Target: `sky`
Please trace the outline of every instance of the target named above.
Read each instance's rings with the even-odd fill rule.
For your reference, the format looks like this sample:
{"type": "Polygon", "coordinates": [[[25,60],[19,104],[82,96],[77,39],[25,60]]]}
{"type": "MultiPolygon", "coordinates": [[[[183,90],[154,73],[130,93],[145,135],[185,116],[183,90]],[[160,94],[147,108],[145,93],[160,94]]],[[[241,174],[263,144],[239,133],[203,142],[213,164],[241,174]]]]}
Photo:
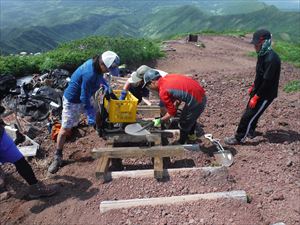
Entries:
{"type": "Polygon", "coordinates": [[[296,10],[300,11],[300,0],[258,0],[264,2],[268,4],[274,5],[279,8],[290,9],[298,9],[296,10]]]}

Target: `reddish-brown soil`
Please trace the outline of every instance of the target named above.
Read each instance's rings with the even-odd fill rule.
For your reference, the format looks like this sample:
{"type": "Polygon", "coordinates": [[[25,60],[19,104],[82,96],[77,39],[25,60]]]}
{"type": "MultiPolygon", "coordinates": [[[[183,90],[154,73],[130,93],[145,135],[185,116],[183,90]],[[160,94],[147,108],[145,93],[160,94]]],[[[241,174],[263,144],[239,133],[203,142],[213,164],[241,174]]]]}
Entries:
{"type": "MultiPolygon", "coordinates": [[[[67,164],[54,176],[48,178],[46,170],[55,147],[46,132],[37,139],[43,145],[38,156],[30,161],[39,179],[43,180],[47,183],[60,183],[60,193],[50,198],[29,201],[22,199],[28,187],[11,165],[5,165],[7,189],[13,192],[12,197],[0,202],[1,224],[114,224],[206,224],[265,225],[280,222],[290,225],[300,224],[300,160],[299,156],[300,146],[300,93],[284,93],[283,88],[288,81],[300,79],[300,70],[283,62],[278,97],[267,110],[259,121],[258,130],[261,134],[252,140],[248,140],[247,144],[229,147],[235,153],[234,164],[218,173],[191,172],[178,175],[165,182],[158,182],[152,178],[140,179],[120,178],[104,184],[95,178],[96,161],[91,158],[90,150],[95,147],[105,146],[105,141],[99,138],[92,128],[83,128],[79,130],[80,137],[66,144],[64,153],[67,164]],[[201,201],[188,204],[170,206],[142,207],[111,211],[100,215],[99,205],[102,200],[110,200],[180,195],[245,189],[251,200],[250,204],[232,200],[201,201]]],[[[208,98],[207,108],[199,120],[205,132],[213,134],[215,138],[223,138],[233,134],[248,100],[247,89],[254,80],[256,59],[246,55],[254,49],[249,43],[249,37],[242,38],[215,36],[207,36],[200,39],[206,47],[202,48],[183,41],[171,41],[166,44],[177,51],[168,51],[165,58],[159,60],[155,66],[160,69],[172,73],[194,74],[206,90],[208,98]]],[[[212,165],[213,158],[200,152],[193,152],[187,155],[198,167],[212,165]]],[[[147,159],[142,162],[151,166],[151,161],[147,159]]],[[[126,160],[126,163],[135,161],[126,160]]]]}

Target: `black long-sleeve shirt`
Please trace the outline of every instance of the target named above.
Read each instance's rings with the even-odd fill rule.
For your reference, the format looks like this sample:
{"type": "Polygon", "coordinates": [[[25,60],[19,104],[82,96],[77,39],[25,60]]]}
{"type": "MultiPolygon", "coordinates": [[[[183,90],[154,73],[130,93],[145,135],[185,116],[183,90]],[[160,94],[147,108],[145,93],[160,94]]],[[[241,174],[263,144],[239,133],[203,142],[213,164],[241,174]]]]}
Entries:
{"type": "Polygon", "coordinates": [[[278,55],[272,50],[266,54],[266,55],[258,57],[256,68],[256,76],[255,78],[253,91],[251,93],[251,97],[255,95],[255,94],[262,98],[263,99],[268,99],[268,100],[276,98],[278,94],[278,88],[280,75],[281,65],[281,61],[278,55]]]}

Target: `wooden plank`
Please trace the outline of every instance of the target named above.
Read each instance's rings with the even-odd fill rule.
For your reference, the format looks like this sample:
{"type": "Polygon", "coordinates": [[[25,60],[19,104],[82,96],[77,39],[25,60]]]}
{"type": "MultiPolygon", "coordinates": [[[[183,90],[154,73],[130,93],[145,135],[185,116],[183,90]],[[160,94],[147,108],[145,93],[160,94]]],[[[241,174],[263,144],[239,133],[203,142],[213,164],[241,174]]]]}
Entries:
{"type": "Polygon", "coordinates": [[[185,151],[183,146],[179,145],[175,145],[173,146],[164,146],[142,147],[127,147],[109,148],[111,147],[105,148],[94,148],[91,152],[91,153],[94,158],[98,158],[104,156],[109,156],[109,158],[127,158],[148,157],[157,157],[155,156],[164,157],[169,157],[176,156],[181,157],[184,155],[185,151]]]}
{"type": "Polygon", "coordinates": [[[160,157],[156,156],[155,158],[154,156],[154,177],[159,180],[160,179],[164,178],[163,177],[163,159],[160,157]]]}
{"type": "Polygon", "coordinates": [[[187,195],[180,196],[162,197],[154,198],[134,199],[122,200],[108,201],[104,201],[100,203],[100,212],[103,213],[115,209],[127,208],[143,206],[169,205],[186,203],[187,202],[192,202],[202,200],[212,200],[225,198],[226,199],[234,199],[242,201],[246,203],[247,201],[247,197],[246,192],[242,190],[237,191],[223,192],[219,192],[199,194],[187,195]]]}
{"type": "Polygon", "coordinates": [[[160,107],[158,106],[152,106],[154,105],[150,106],[146,105],[148,106],[143,105],[145,106],[138,106],[137,109],[138,111],[143,110],[158,110],[156,111],[160,110],[160,107]]]}
{"type": "Polygon", "coordinates": [[[150,101],[147,99],[143,97],[142,96],[142,101],[149,106],[153,106],[152,105],[151,101],[150,101]]]}
{"type": "MultiPolygon", "coordinates": [[[[154,170],[152,169],[148,169],[146,170],[138,170],[124,171],[108,172],[110,177],[113,179],[117,179],[122,177],[133,178],[148,178],[153,177],[154,170]]],[[[182,172],[201,171],[208,171],[212,173],[216,172],[224,168],[222,167],[218,166],[220,167],[199,167],[185,168],[165,169],[163,171],[163,177],[173,176],[174,175],[182,172]]]]}
{"type": "Polygon", "coordinates": [[[113,135],[108,135],[106,136],[108,139],[106,143],[106,144],[116,146],[114,147],[119,146],[120,148],[123,144],[123,147],[130,146],[130,145],[138,146],[142,146],[159,145],[161,142],[161,135],[159,134],[152,134],[148,136],[135,136],[127,134],[117,134],[113,135]]]}
{"type": "Polygon", "coordinates": [[[107,181],[108,175],[107,173],[110,160],[108,156],[102,156],[104,157],[100,157],[97,164],[96,171],[96,178],[100,179],[100,178],[104,180],[102,181],[107,181]]]}

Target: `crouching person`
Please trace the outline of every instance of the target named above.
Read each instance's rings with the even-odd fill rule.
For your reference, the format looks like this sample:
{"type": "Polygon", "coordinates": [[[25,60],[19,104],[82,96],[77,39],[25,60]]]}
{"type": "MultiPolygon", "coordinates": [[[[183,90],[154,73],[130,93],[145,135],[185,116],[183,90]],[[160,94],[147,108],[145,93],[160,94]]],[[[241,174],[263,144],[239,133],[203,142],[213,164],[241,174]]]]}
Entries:
{"type": "Polygon", "coordinates": [[[168,74],[163,77],[157,71],[153,70],[148,70],[144,76],[144,86],[148,86],[151,90],[158,91],[160,99],[167,109],[167,113],[163,116],[153,121],[155,126],[160,126],[161,122],[167,121],[168,120],[176,115],[178,103],[185,102],[180,118],[179,122],[180,134],[179,144],[185,144],[187,140],[189,135],[193,135],[195,130],[197,120],[200,116],[204,109],[206,105],[206,100],[205,91],[198,82],[184,75],[178,74],[168,74]]]}

